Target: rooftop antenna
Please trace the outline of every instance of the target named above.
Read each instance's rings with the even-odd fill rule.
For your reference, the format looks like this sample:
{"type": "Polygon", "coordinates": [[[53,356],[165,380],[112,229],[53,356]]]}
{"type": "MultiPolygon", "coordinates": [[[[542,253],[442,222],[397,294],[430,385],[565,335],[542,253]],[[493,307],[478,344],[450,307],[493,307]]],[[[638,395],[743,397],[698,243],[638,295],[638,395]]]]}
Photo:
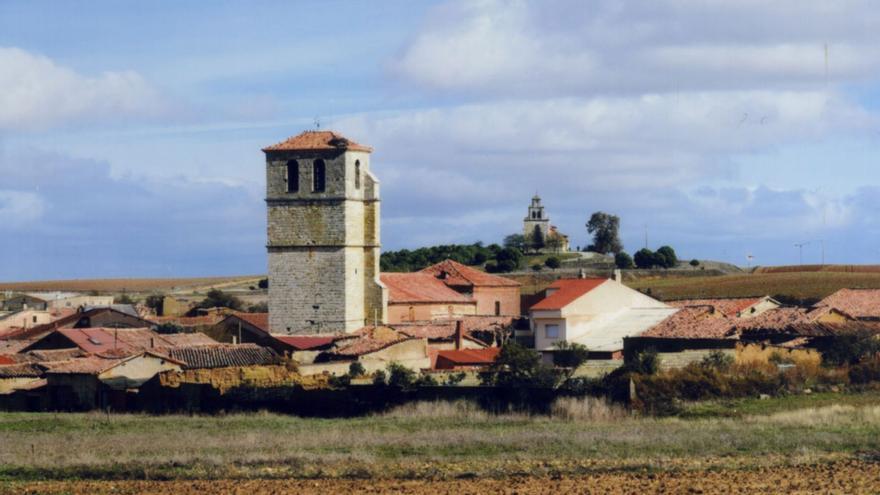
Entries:
{"type": "Polygon", "coordinates": [[[320,130],[321,125],[320,118],[316,116],[314,119],[314,124],[316,129],[319,130],[320,130]]]}

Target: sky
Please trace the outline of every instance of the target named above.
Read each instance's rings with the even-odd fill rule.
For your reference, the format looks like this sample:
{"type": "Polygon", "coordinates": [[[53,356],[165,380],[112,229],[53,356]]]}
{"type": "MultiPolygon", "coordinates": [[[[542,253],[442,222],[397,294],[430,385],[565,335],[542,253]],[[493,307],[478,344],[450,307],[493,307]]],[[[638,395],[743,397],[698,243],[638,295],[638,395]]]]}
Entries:
{"type": "Polygon", "coordinates": [[[383,250],[451,243],[496,242],[520,230],[531,196],[539,192],[552,221],[577,247],[589,244],[585,223],[593,211],[618,214],[626,250],[673,245],[680,257],[768,265],[800,263],[844,263],[880,263],[880,11],[868,0],[813,1],[559,0],[340,1],[178,2],[6,0],[0,10],[0,280],[259,274],[266,272],[263,147],[319,125],[374,147],[371,168],[381,181],[383,250]]]}

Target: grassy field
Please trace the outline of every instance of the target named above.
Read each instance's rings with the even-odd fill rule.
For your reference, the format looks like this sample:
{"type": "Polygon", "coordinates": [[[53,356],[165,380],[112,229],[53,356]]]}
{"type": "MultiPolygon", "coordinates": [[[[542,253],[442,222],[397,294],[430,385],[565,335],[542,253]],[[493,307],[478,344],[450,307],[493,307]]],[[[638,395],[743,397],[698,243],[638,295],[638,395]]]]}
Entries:
{"type": "Polygon", "coordinates": [[[139,278],[117,279],[95,279],[13,282],[0,282],[0,291],[70,291],[87,292],[96,291],[102,293],[141,292],[166,292],[204,290],[212,288],[224,288],[248,284],[255,284],[266,276],[253,275],[245,276],[186,278],[139,278]]]}
{"type": "Polygon", "coordinates": [[[706,277],[656,278],[648,278],[626,283],[631,287],[642,290],[651,289],[652,296],[665,300],[692,298],[737,297],[771,295],[784,295],[799,299],[822,298],[841,288],[880,288],[880,273],[862,272],[845,272],[810,271],[806,272],[755,273],[706,277]]]}
{"type": "MultiPolygon", "coordinates": [[[[254,478],[349,479],[353,478],[452,479],[465,477],[574,476],[600,472],[736,469],[753,469],[802,463],[820,463],[880,455],[880,393],[836,395],[833,401],[824,396],[759,401],[766,414],[743,414],[731,419],[723,409],[704,408],[695,419],[631,417],[623,411],[596,401],[565,405],[555,417],[533,417],[522,415],[491,416],[465,404],[415,404],[384,415],[355,419],[308,419],[271,414],[211,416],[152,416],[130,415],[17,413],[0,413],[0,481],[83,478],[96,479],[231,479],[254,478]]],[[[741,407],[756,407],[743,400],[741,407]]]]}

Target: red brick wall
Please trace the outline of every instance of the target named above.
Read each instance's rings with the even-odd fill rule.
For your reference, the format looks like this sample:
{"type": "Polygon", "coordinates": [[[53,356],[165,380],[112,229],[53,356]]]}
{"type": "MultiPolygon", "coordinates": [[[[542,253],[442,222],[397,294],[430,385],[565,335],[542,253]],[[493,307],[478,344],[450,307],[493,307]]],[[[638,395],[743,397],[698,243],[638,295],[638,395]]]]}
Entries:
{"type": "Polygon", "coordinates": [[[495,315],[495,301],[500,302],[500,315],[517,316],[521,314],[520,297],[520,287],[481,287],[474,290],[473,298],[477,301],[477,315],[495,315]]]}

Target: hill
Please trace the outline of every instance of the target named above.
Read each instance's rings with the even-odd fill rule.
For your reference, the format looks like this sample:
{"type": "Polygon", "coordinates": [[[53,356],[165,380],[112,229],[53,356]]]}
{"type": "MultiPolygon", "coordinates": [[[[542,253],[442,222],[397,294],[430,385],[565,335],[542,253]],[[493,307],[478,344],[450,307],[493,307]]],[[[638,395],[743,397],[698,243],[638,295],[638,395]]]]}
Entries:
{"type": "Polygon", "coordinates": [[[214,288],[232,288],[243,285],[254,284],[266,276],[252,275],[248,276],[178,278],[145,278],[91,279],[15,282],[0,282],[0,291],[61,291],[115,293],[162,292],[168,293],[205,291],[214,288]]]}
{"type": "Polygon", "coordinates": [[[703,277],[645,278],[627,282],[627,285],[640,290],[650,290],[651,295],[662,300],[669,300],[693,298],[736,297],[770,295],[786,300],[810,301],[820,299],[842,288],[880,288],[880,271],[872,271],[869,266],[867,270],[841,271],[795,271],[788,267],[772,267],[757,270],[753,273],[703,277]]]}

